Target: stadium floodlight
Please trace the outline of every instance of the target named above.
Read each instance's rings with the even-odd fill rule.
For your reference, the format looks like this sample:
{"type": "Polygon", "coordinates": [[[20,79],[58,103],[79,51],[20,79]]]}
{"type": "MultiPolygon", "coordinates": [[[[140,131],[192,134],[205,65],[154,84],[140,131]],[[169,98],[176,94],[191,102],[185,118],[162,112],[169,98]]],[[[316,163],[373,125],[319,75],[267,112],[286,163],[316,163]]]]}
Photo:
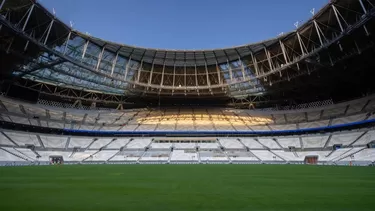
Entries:
{"type": "Polygon", "coordinates": [[[311,14],[314,15],[315,15],[315,8],[312,8],[310,11],[311,14]]]}
{"type": "Polygon", "coordinates": [[[298,21],[294,23],[294,25],[297,29],[298,28],[299,22],[300,21],[298,21]]]}

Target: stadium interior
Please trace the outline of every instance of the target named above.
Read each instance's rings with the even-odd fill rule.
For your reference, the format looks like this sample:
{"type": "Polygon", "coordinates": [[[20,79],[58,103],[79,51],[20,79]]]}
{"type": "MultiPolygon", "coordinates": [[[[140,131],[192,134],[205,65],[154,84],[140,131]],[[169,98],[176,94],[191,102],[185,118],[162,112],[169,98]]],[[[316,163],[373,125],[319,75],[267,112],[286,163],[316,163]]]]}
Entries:
{"type": "Polygon", "coordinates": [[[375,101],[373,77],[374,63],[375,4],[374,0],[341,0],[331,1],[308,20],[293,31],[265,41],[229,48],[206,50],[172,50],[135,47],[104,40],[73,29],[37,2],[32,0],[2,0],[0,4],[0,165],[99,164],[308,164],[331,165],[375,165],[375,101]]]}

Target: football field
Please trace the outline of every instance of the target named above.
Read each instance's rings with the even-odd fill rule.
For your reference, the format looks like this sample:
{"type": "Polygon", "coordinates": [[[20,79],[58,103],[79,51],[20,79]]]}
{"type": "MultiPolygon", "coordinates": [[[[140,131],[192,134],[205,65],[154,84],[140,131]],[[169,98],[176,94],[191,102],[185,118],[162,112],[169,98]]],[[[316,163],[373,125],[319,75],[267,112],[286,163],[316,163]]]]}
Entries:
{"type": "Polygon", "coordinates": [[[70,166],[59,166],[0,167],[0,210],[4,211],[13,210],[48,210],[55,211],[66,210],[73,211],[99,210],[108,211],[118,210],[127,211],[152,211],[181,210],[185,211],[200,210],[220,211],[277,210],[299,211],[304,210],[331,211],[338,211],[351,210],[356,211],[375,210],[375,168],[371,167],[306,166],[302,165],[76,165],[70,166]]]}

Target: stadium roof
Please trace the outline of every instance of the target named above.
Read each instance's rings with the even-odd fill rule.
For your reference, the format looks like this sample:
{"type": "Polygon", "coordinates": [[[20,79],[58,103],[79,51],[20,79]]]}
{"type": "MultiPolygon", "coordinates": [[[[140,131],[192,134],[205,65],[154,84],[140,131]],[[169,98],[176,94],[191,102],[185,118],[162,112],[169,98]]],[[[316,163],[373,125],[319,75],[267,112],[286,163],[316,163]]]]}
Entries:
{"type": "Polygon", "coordinates": [[[366,52],[373,48],[374,14],[374,0],[343,0],[331,1],[310,19],[295,30],[278,37],[257,43],[222,49],[198,50],[174,50],[145,48],[126,45],[100,39],[73,29],[61,21],[39,3],[29,0],[2,0],[0,8],[1,37],[0,41],[2,64],[1,74],[7,72],[26,80],[60,87],[76,89],[99,93],[110,94],[141,98],[179,97],[188,98],[220,98],[253,101],[248,99],[276,94],[279,100],[288,95],[292,96],[297,92],[304,96],[308,90],[314,96],[316,90],[328,90],[324,85],[332,84],[331,89],[335,89],[335,82],[341,77],[348,81],[359,76],[359,65],[371,63],[366,52]],[[354,56],[366,61],[355,62],[356,67],[349,70],[344,69],[355,64],[351,60],[354,56]],[[349,71],[356,69],[357,73],[349,71]]]}

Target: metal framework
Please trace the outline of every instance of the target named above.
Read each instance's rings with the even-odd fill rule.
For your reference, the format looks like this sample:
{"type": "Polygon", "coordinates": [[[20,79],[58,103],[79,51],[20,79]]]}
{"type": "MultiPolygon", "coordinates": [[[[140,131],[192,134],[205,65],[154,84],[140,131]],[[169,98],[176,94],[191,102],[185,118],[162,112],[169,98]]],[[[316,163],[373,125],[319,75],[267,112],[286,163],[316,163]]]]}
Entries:
{"type": "Polygon", "coordinates": [[[163,97],[177,96],[224,97],[233,98],[232,104],[245,104],[251,107],[255,99],[261,99],[275,84],[293,79],[302,75],[309,74],[324,67],[330,67],[343,60],[363,52],[374,45],[372,34],[375,0],[339,0],[330,2],[309,20],[294,31],[263,42],[223,49],[201,50],[169,50],[142,48],[105,41],[77,31],[63,23],[41,5],[32,0],[2,0],[0,6],[0,49],[13,57],[10,63],[12,73],[25,79],[51,84],[57,87],[73,88],[102,93],[112,96],[140,96],[163,97]]]}

